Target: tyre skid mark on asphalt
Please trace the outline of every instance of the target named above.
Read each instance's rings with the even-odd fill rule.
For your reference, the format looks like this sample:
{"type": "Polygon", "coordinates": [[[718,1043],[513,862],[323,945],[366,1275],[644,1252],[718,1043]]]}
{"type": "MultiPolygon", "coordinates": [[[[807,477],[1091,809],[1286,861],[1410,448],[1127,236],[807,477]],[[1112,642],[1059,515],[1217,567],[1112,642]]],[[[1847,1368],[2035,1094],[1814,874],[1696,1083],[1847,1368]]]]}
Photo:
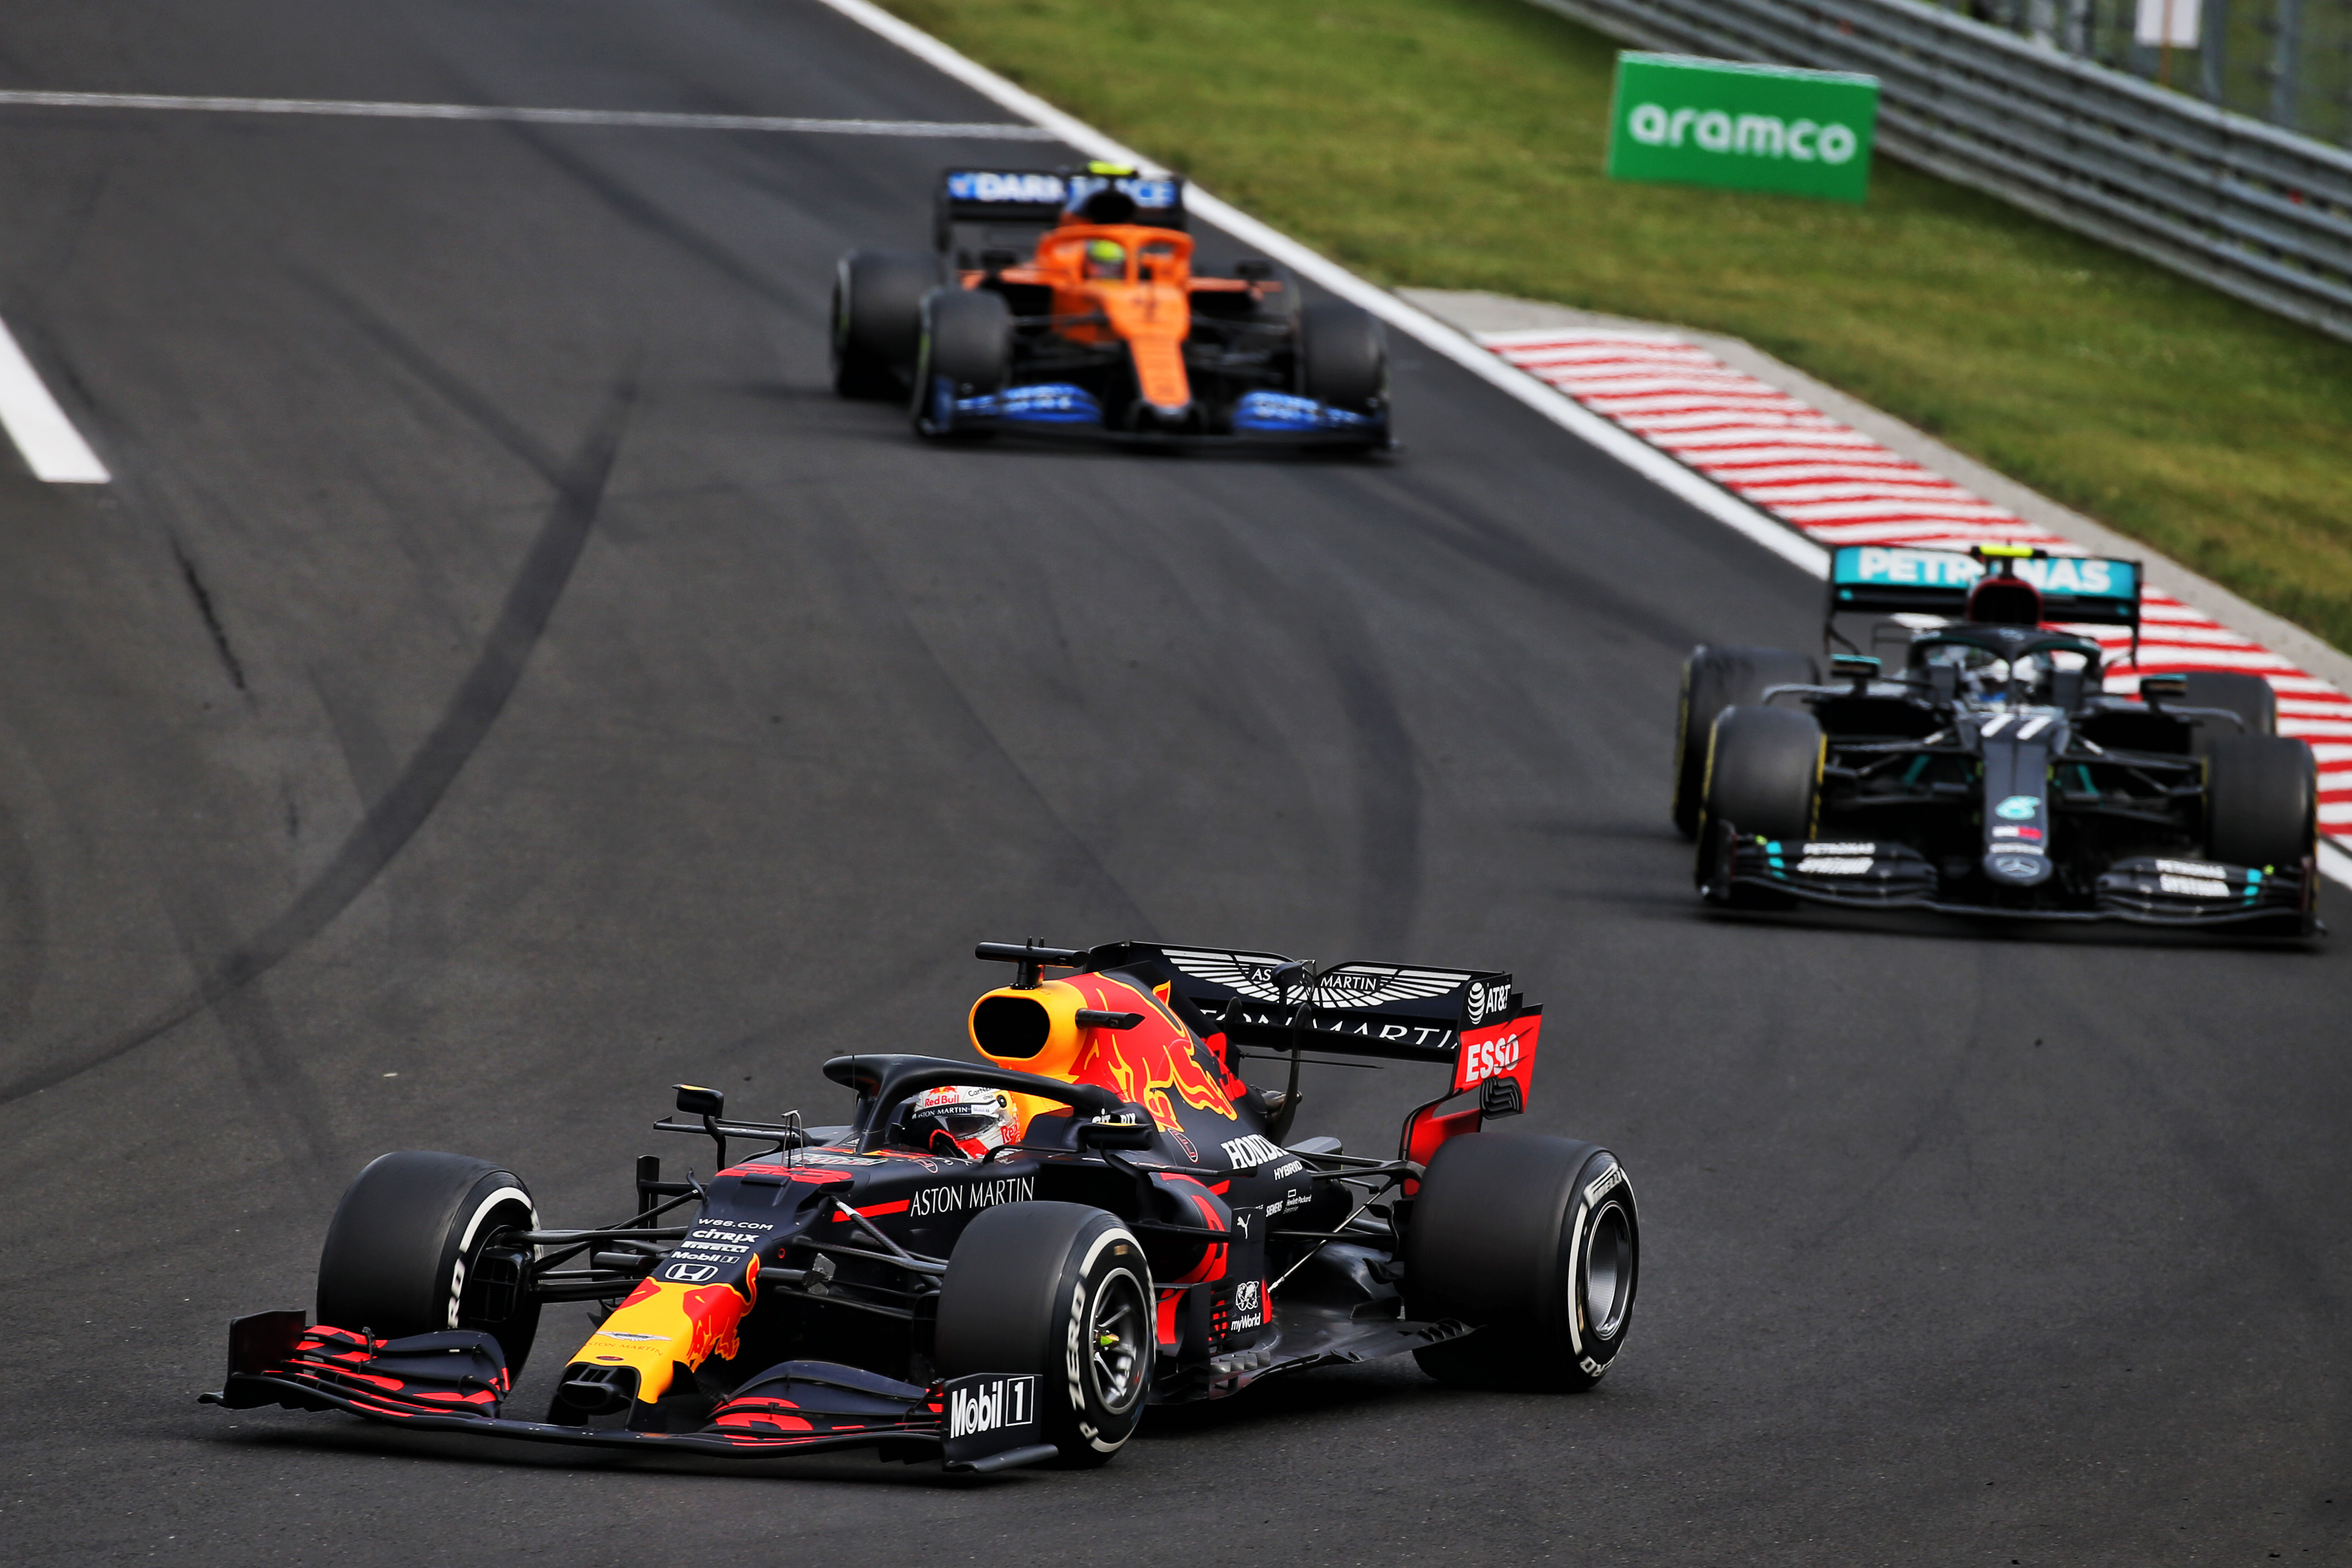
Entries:
{"type": "Polygon", "coordinates": [[[195,987],[127,1034],[78,1051],[0,1086],[0,1105],[41,1092],[129,1054],[225,1002],[277,966],[334,921],[371,884],[428,819],[502,714],[583,552],[604,497],[638,394],[637,368],[633,364],[621,377],[581,443],[566,461],[530,457],[539,447],[486,401],[419,356],[400,339],[379,334],[379,341],[435,384],[551,481],[557,493],[477,658],[435,727],[409,758],[392,787],[374,801],[324,868],[276,920],[211,963],[195,987]]]}
{"type": "Polygon", "coordinates": [[[1069,821],[1053,797],[959,680],[955,663],[942,654],[908,607],[908,596],[899,591],[871,542],[854,531],[856,553],[843,552],[844,561],[852,560],[881,590],[866,601],[884,605],[909,643],[929,667],[941,689],[965,717],[987,750],[1036,806],[1054,834],[1067,845],[1083,870],[1083,876],[1060,885],[1079,896],[1069,904],[1076,910],[1086,893],[1094,892],[1125,913],[1112,919],[1131,921],[1139,933],[1138,940],[1157,941],[1157,928],[1140,901],[1087,836],[1069,821]]]}

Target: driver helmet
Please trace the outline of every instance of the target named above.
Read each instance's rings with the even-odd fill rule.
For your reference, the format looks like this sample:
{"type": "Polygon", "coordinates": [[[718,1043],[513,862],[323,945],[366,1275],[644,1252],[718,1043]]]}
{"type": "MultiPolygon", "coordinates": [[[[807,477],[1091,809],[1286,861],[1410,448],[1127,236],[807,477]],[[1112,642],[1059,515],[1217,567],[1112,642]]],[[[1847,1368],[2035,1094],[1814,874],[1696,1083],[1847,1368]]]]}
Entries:
{"type": "Polygon", "coordinates": [[[1088,278],[1113,280],[1123,279],[1126,272],[1126,252],[1124,247],[1115,241],[1105,238],[1097,238],[1088,242],[1086,248],[1086,270],[1088,278]]]}
{"type": "Polygon", "coordinates": [[[945,1086],[923,1091],[911,1100],[904,1115],[908,1142],[935,1153],[951,1157],[980,1158],[1012,1141],[1012,1111],[1008,1097],[1000,1089],[969,1086],[945,1086]]]}
{"type": "Polygon", "coordinates": [[[2009,662],[1990,650],[1964,643],[1942,643],[1928,649],[1926,661],[1929,666],[1946,665],[1958,668],[1959,689],[1968,696],[1980,700],[1996,701],[2006,695],[2011,676],[2009,662]]]}
{"type": "Polygon", "coordinates": [[[2013,672],[2028,700],[2036,703],[2049,703],[2059,700],[2061,678],[2065,674],[2087,670],[2089,660],[2081,653],[2071,649],[2043,648],[2029,654],[2018,661],[2013,672]]]}

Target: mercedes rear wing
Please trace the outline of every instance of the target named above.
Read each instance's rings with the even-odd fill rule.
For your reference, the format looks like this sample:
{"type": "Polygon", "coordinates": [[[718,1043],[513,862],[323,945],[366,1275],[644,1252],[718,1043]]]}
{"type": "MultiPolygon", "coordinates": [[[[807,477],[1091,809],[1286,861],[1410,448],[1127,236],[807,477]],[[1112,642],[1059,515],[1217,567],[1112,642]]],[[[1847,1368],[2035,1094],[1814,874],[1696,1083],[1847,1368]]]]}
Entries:
{"type": "Polygon", "coordinates": [[[2122,559],[2062,555],[2020,546],[1988,545],[1968,552],[1903,546],[1847,545],[1834,549],[1829,579],[1829,616],[1850,613],[1922,614],[1958,619],[1966,614],[1970,593],[1989,571],[2011,573],[2037,590],[2048,623],[2116,625],[2137,629],[2140,618],[2141,572],[2139,563],[2122,559]]]}

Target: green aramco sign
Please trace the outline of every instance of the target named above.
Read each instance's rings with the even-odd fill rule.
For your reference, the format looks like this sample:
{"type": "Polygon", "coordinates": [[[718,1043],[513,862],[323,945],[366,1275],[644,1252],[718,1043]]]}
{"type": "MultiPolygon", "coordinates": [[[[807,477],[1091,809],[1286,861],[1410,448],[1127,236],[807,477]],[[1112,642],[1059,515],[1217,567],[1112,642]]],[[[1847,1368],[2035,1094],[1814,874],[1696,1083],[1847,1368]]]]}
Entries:
{"type": "Polygon", "coordinates": [[[1626,51],[1619,57],[1607,169],[1610,177],[1790,193],[1860,203],[1865,198],[1878,94],[1877,79],[1864,75],[1749,65],[1685,57],[1626,51]]]}

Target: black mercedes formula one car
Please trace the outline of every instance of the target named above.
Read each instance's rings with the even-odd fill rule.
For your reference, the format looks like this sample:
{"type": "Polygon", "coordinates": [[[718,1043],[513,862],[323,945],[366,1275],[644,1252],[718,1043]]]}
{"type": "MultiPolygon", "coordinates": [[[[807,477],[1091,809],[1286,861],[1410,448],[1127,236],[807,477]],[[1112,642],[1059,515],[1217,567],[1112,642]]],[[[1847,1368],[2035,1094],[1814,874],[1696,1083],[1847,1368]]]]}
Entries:
{"type": "Polygon", "coordinates": [[[320,1263],[315,1322],[299,1310],[263,1312],[231,1324],[228,1380],[210,1404],[341,1411],[408,1428],[632,1450],[759,1458],[859,1446],[962,1472],[1108,1460],[1151,1405],[1224,1398],[1276,1373],[1411,1352],[1439,1380],[1512,1390],[1588,1388],[1612,1366],[1632,1321],[1639,1226],[1626,1172],[1608,1150],[1559,1137],[1485,1130],[1526,1107],[1541,1020],[1506,974],[1356,963],[1323,969],[1268,953],[1121,943],[1079,951],[984,943],[978,955],[1018,965],[1014,983],[982,994],[967,1017],[978,1060],[865,1054],[832,1059],[824,1072],[856,1097],[844,1126],[730,1120],[719,1091],[683,1085],[666,1131],[713,1140],[714,1174],[666,1180],[657,1157],[640,1158],[630,1213],[597,1229],[547,1228],[524,1180],[492,1163],[440,1152],[389,1152],[359,1173],[331,1219],[320,1263]],[[1299,1063],[1330,1053],[1444,1067],[1444,1090],[1407,1115],[1394,1158],[1350,1156],[1333,1137],[1292,1139],[1299,1063]],[[595,1329],[568,1359],[543,1412],[507,1408],[549,1303],[596,1302],[595,1329]],[[1288,1063],[1286,1088],[1253,1088],[1240,1074],[1249,1058],[1288,1063]]]}
{"type": "Polygon", "coordinates": [[[1297,285],[1271,262],[1244,258],[1223,276],[1196,267],[1180,178],[1098,163],[1078,171],[948,170],[936,195],[935,253],[858,248],[839,260],[831,306],[834,386],[842,396],[906,400],[918,434],[936,439],[1009,433],[1163,446],[1260,444],[1372,450],[1391,446],[1386,345],[1377,319],[1345,301],[1302,302],[1297,285]]]}
{"type": "Polygon", "coordinates": [[[2126,625],[2138,636],[2140,578],[2137,563],[1985,544],[1969,552],[1851,545],[1833,552],[1826,640],[1845,644],[1823,684],[1811,657],[1772,649],[1701,647],[1684,668],[1675,782],[1675,821],[1697,839],[1696,883],[1709,901],[1754,909],[1816,905],[2063,921],[2113,920],[2297,935],[2315,933],[2316,775],[2306,743],[2275,733],[2275,694],[2259,676],[2210,672],[2145,676],[2133,697],[2106,692],[2099,645],[2065,626],[2126,625]],[[1838,616],[1888,614],[1909,620],[1904,667],[1892,675],[1836,631],[1838,616]]]}

